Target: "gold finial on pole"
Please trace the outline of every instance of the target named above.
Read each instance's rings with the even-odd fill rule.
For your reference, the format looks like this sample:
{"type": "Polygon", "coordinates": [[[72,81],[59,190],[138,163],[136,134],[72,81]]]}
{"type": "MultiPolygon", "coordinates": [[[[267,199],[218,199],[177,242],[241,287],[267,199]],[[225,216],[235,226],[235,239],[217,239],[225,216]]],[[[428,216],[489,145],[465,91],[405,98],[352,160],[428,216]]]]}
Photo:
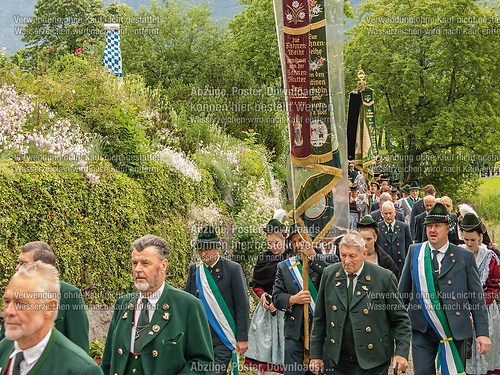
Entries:
{"type": "Polygon", "coordinates": [[[365,78],[366,76],[364,71],[360,67],[357,74],[358,80],[358,89],[361,91],[365,90],[366,84],[365,78]]]}

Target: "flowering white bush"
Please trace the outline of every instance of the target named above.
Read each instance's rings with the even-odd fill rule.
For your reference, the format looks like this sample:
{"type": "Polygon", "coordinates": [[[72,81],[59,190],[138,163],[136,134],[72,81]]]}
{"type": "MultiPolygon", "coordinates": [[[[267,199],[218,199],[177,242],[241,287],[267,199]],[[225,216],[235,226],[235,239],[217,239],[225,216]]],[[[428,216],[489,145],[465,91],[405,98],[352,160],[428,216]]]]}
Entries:
{"type": "Polygon", "coordinates": [[[201,182],[202,177],[196,166],[187,156],[180,152],[175,151],[169,148],[164,148],[163,150],[159,151],[154,154],[154,159],[162,162],[171,168],[176,170],[188,178],[189,178],[196,182],[201,182]]]}
{"type": "Polygon", "coordinates": [[[221,159],[228,164],[235,167],[236,170],[238,170],[238,156],[240,156],[241,152],[237,152],[233,150],[221,148],[223,147],[219,144],[212,144],[201,149],[200,152],[201,155],[212,155],[215,159],[215,157],[221,159]]]}
{"type": "Polygon", "coordinates": [[[55,114],[42,105],[38,105],[36,115],[34,102],[36,98],[31,95],[19,95],[12,86],[5,84],[0,88],[0,152],[9,150],[16,151],[20,157],[26,156],[33,144],[39,152],[45,152],[52,156],[55,160],[60,159],[78,162],[78,169],[85,174],[91,184],[97,184],[100,177],[88,172],[87,160],[91,150],[89,136],[82,134],[80,127],[73,125],[66,119],[55,120],[55,114]],[[27,121],[35,114],[39,120],[32,129],[27,125],[27,121]]]}

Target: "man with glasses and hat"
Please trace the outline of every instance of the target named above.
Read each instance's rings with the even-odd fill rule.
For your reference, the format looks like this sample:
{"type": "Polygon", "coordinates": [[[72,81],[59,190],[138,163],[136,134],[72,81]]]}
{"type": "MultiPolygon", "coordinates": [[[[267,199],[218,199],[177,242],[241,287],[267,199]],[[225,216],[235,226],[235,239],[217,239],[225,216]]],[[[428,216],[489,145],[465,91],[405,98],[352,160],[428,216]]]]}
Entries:
{"type": "Polygon", "coordinates": [[[465,341],[475,334],[478,352],[485,355],[491,348],[488,320],[483,291],[473,253],[448,242],[449,221],[449,212],[443,204],[437,202],[429,212],[425,220],[428,241],[410,246],[399,284],[399,290],[405,304],[408,308],[412,326],[412,347],[414,370],[414,375],[436,375],[435,359],[438,354],[438,371],[442,373],[459,374],[465,372],[465,341]]]}
{"type": "Polygon", "coordinates": [[[247,286],[243,271],[239,264],[220,256],[220,251],[222,244],[213,226],[205,226],[199,233],[196,245],[200,258],[198,262],[190,266],[185,290],[202,300],[210,324],[214,353],[214,374],[227,374],[228,363],[237,368],[240,355],[244,354],[248,348],[249,299],[247,292],[247,286]],[[225,312],[229,312],[228,316],[225,312]]]}

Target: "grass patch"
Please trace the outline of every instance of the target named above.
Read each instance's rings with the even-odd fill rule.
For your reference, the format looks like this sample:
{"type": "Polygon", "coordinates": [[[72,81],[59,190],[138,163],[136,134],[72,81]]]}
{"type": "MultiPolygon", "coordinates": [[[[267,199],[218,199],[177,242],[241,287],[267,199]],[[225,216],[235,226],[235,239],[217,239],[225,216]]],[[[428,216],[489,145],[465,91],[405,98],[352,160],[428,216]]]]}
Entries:
{"type": "Polygon", "coordinates": [[[498,236],[500,236],[500,176],[493,177],[481,178],[481,184],[478,189],[477,194],[470,198],[475,204],[479,214],[484,221],[488,230],[489,235],[493,242],[498,242],[498,236]]]}

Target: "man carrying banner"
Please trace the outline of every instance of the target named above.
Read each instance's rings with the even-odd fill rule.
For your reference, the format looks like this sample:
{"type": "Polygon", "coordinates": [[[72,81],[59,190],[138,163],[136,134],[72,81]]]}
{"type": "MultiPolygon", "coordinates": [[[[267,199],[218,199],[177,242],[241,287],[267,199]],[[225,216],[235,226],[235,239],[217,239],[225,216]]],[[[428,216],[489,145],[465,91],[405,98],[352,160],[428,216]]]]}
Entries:
{"type": "Polygon", "coordinates": [[[435,359],[438,354],[437,369],[441,374],[465,374],[465,340],[473,336],[472,323],[476,334],[477,349],[480,354],[485,354],[492,348],[489,336],[488,318],[481,284],[474,256],[471,252],[448,242],[449,214],[445,206],[437,202],[429,212],[425,220],[428,241],[410,246],[399,284],[399,288],[404,302],[408,307],[412,328],[412,347],[414,370],[414,375],[436,375],[435,359]]]}
{"type": "Polygon", "coordinates": [[[313,316],[317,293],[323,271],[328,266],[338,261],[337,255],[331,254],[325,255],[316,253],[302,235],[301,227],[295,224],[290,229],[288,240],[291,245],[294,256],[279,263],[273,290],[273,301],[276,308],[285,312],[285,342],[284,375],[295,375],[304,374],[305,370],[304,363],[304,340],[303,336],[304,324],[312,324],[312,320],[304,323],[304,304],[309,304],[309,311],[313,316]],[[302,253],[306,253],[309,259],[309,290],[303,290],[302,253]]]}
{"type": "Polygon", "coordinates": [[[185,290],[199,298],[202,302],[206,312],[211,329],[214,353],[214,374],[226,374],[228,365],[231,361],[231,369],[234,374],[238,374],[238,363],[239,355],[245,353],[248,347],[249,298],[247,292],[247,286],[242,268],[238,263],[222,258],[219,253],[222,244],[212,226],[206,226],[200,231],[196,244],[201,260],[190,267],[185,290]]]}

